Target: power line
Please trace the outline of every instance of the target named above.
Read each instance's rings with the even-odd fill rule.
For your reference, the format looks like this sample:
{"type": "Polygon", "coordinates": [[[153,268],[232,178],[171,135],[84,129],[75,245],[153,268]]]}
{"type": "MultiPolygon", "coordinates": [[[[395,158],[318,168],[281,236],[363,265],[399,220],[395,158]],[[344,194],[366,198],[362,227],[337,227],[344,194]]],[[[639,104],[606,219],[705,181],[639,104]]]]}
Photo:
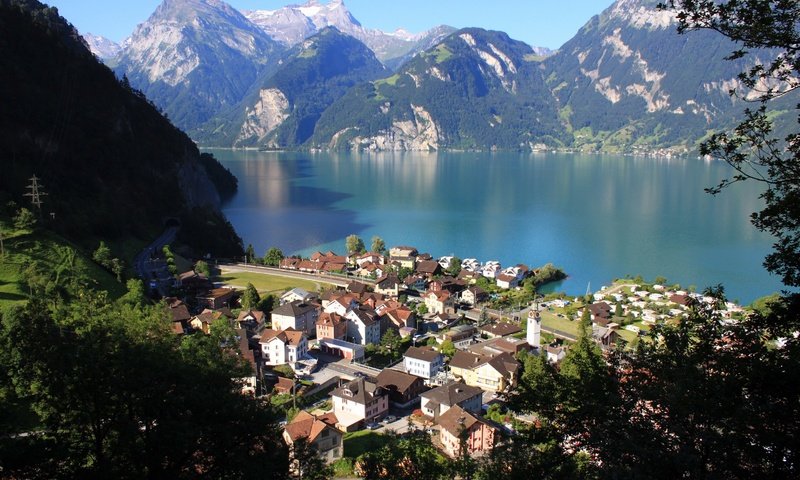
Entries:
{"type": "Polygon", "coordinates": [[[43,186],[38,182],[39,180],[35,174],[29,179],[31,182],[26,188],[31,191],[23,195],[26,196],[31,197],[31,201],[32,205],[38,209],[41,214],[41,206],[43,202],[41,197],[47,195],[47,193],[43,191],[43,186]]]}

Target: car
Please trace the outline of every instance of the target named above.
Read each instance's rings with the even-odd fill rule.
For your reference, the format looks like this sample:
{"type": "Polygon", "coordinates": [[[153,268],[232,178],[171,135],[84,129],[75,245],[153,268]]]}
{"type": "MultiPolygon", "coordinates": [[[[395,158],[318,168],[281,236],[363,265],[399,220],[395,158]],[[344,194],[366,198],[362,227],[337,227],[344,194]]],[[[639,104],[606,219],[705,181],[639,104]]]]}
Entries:
{"type": "Polygon", "coordinates": [[[375,422],[371,422],[366,425],[366,428],[369,430],[375,430],[379,428],[380,428],[380,424],[379,424],[375,422]]]}
{"type": "Polygon", "coordinates": [[[389,415],[384,418],[384,422],[387,423],[391,423],[396,421],[397,419],[397,417],[393,415],[389,415]]]}

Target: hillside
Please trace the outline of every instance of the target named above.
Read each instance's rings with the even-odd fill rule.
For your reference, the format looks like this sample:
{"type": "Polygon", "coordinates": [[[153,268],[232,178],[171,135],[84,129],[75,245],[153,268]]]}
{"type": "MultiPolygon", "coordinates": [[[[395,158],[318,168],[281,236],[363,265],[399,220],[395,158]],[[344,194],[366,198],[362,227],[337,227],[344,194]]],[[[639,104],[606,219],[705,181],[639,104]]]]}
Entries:
{"type": "Polygon", "coordinates": [[[34,0],[0,0],[0,55],[5,61],[0,73],[0,87],[13,101],[4,103],[4,113],[0,118],[0,142],[7,147],[2,161],[3,173],[0,177],[0,203],[15,202],[20,205],[30,201],[24,196],[31,176],[39,177],[47,194],[42,207],[43,226],[65,237],[88,251],[96,248],[99,238],[113,242],[131,238],[149,240],[161,231],[167,218],[175,218],[182,223],[182,240],[200,253],[211,252],[218,255],[234,255],[241,251],[241,241],[219,211],[220,199],[215,184],[230,184],[229,172],[212,169],[217,161],[202,158],[193,142],[159,113],[152,103],[96,60],[76,31],[52,9],[34,0]],[[204,163],[213,170],[211,178],[204,163]]]}
{"type": "Polygon", "coordinates": [[[256,86],[241,103],[193,132],[192,136],[205,145],[224,146],[265,146],[273,148],[296,147],[303,144],[313,133],[322,112],[354,85],[386,75],[386,70],[366,45],[330,26],[306,40],[292,50],[275,71],[256,82],[256,86]]]}
{"type": "Polygon", "coordinates": [[[380,150],[411,150],[521,148],[537,142],[557,147],[562,144],[561,129],[553,98],[548,88],[533,49],[526,44],[511,39],[504,33],[472,28],[460,30],[449,36],[435,47],[411,59],[395,75],[355,88],[325,111],[321,118],[312,141],[313,146],[336,148],[380,150]]]}

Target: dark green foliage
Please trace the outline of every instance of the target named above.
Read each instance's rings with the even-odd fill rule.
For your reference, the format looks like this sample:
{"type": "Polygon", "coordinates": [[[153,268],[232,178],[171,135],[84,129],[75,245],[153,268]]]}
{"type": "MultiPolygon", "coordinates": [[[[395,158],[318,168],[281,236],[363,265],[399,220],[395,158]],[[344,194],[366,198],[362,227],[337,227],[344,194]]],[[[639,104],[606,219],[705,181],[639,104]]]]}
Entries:
{"type": "Polygon", "coordinates": [[[195,478],[199,474],[213,478],[251,478],[256,474],[270,478],[286,478],[287,456],[272,413],[261,404],[240,394],[232,377],[246,374],[245,365],[219,345],[233,345],[223,332],[188,337],[181,341],[170,332],[164,308],[110,304],[103,296],[86,295],[76,303],[51,307],[37,301],[5,314],[2,320],[0,363],[7,375],[2,387],[7,394],[28,401],[40,418],[41,426],[31,437],[17,439],[5,438],[0,444],[4,476],[32,478],[195,478]]]}
{"type": "Polygon", "coordinates": [[[420,430],[414,430],[401,437],[394,435],[390,436],[389,442],[378,449],[374,449],[358,457],[355,470],[357,474],[367,480],[385,479],[400,480],[437,480],[449,478],[447,465],[444,459],[432,444],[429,434],[420,430]]]}
{"type": "Polygon", "coordinates": [[[386,253],[386,248],[384,240],[378,236],[373,236],[371,242],[371,247],[370,251],[375,253],[382,254],[386,253]]]}
{"type": "Polygon", "coordinates": [[[281,260],[285,257],[282,251],[276,247],[271,247],[265,254],[263,258],[263,263],[268,266],[276,267],[280,265],[281,260]]]}
{"type": "MultiPolygon", "coordinates": [[[[121,85],[110,70],[95,59],[69,24],[56,15],[56,11],[33,0],[4,0],[0,5],[0,58],[5,59],[0,74],[0,90],[15,100],[6,102],[0,120],[0,142],[7,147],[2,163],[3,173],[0,177],[0,201],[21,200],[30,177],[35,173],[47,190],[41,223],[89,250],[96,247],[98,238],[113,240],[130,237],[150,239],[163,229],[163,221],[167,216],[194,217],[184,195],[179,177],[187,172],[201,171],[198,149],[189,138],[173,126],[139,93],[121,85]]],[[[203,234],[186,240],[190,246],[202,237],[229,240],[236,235],[227,225],[205,226],[203,234]]],[[[198,182],[211,186],[198,175],[189,184],[194,198],[203,198],[198,182]]],[[[213,209],[207,202],[199,201],[205,211],[213,209]]]]}
{"type": "Polygon", "coordinates": [[[212,154],[208,153],[201,153],[199,159],[200,163],[205,170],[220,196],[224,200],[234,195],[238,188],[238,179],[225,167],[220,164],[212,154]]]}
{"type": "Polygon", "coordinates": [[[36,226],[37,220],[33,212],[25,207],[21,207],[13,219],[14,227],[19,230],[28,230],[32,229],[36,226]]]}
{"type": "Polygon", "coordinates": [[[346,239],[346,246],[345,244],[347,254],[356,254],[365,252],[365,246],[363,240],[359,236],[355,234],[350,234],[346,239]]]}
{"type": "Polygon", "coordinates": [[[241,297],[240,301],[242,308],[247,309],[258,308],[261,301],[260,295],[252,283],[248,283],[241,297]]]}

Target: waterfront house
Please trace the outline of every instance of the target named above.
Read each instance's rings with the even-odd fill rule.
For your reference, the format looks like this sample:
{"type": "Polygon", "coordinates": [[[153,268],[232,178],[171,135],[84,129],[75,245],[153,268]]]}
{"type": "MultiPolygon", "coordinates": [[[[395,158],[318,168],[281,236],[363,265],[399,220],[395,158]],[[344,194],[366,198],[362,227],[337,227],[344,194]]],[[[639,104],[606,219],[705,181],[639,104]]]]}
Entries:
{"type": "Polygon", "coordinates": [[[473,412],[480,412],[482,407],[482,402],[483,390],[477,387],[470,386],[461,381],[457,381],[441,386],[420,394],[421,402],[420,407],[424,415],[428,416],[437,421],[439,417],[453,407],[458,406],[465,410],[473,412]]]}
{"type": "Polygon", "coordinates": [[[317,305],[302,302],[298,299],[273,309],[271,313],[272,330],[283,330],[292,329],[304,332],[309,336],[316,334],[315,329],[316,321],[319,314],[319,309],[317,305]]]}
{"type": "Polygon", "coordinates": [[[456,379],[462,379],[468,385],[478,387],[486,391],[499,393],[508,390],[516,384],[519,364],[514,357],[507,353],[495,355],[481,355],[459,350],[450,361],[451,372],[456,379]]]}
{"type": "Polygon", "coordinates": [[[378,253],[374,252],[368,252],[358,256],[356,259],[356,263],[359,267],[363,268],[364,264],[370,263],[376,265],[383,265],[385,262],[384,256],[378,253]]]}
{"type": "Polygon", "coordinates": [[[413,247],[403,246],[397,246],[391,248],[389,252],[389,263],[398,263],[401,267],[413,270],[416,264],[417,258],[419,254],[417,249],[413,247]]]}
{"type": "Polygon", "coordinates": [[[416,265],[415,273],[429,279],[442,274],[442,268],[438,262],[433,260],[418,261],[416,265]]]}
{"type": "Polygon", "coordinates": [[[273,366],[296,362],[306,357],[308,350],[308,344],[307,337],[304,332],[292,329],[278,331],[272,330],[264,330],[259,341],[261,348],[261,353],[263,364],[273,366]]]}
{"type": "Polygon", "coordinates": [[[406,373],[420,377],[424,379],[429,380],[436,376],[442,370],[444,363],[444,358],[441,353],[428,346],[424,347],[415,347],[413,346],[408,348],[404,354],[403,366],[406,373]]]}
{"type": "Polygon", "coordinates": [[[337,426],[341,431],[356,431],[361,426],[383,417],[388,411],[389,405],[388,392],[376,384],[361,378],[356,378],[331,392],[333,410],[338,422],[337,426]]]}
{"type": "Polygon", "coordinates": [[[501,273],[496,276],[496,284],[499,288],[506,289],[516,288],[519,284],[519,280],[516,276],[508,275],[504,273],[501,273]]]}
{"type": "Polygon", "coordinates": [[[395,405],[401,408],[405,408],[418,399],[419,395],[427,389],[422,378],[399,371],[387,368],[382,370],[378,375],[376,379],[377,385],[388,392],[390,402],[395,405]]]}
{"type": "Polygon", "coordinates": [[[334,414],[328,414],[316,416],[304,411],[300,411],[291,422],[287,423],[284,429],[283,438],[291,450],[297,441],[303,437],[326,463],[331,463],[341,458],[344,454],[343,445],[343,434],[336,427],[337,418],[334,414]]]}
{"type": "Polygon", "coordinates": [[[499,440],[500,430],[491,423],[456,406],[443,413],[439,419],[440,431],[440,442],[445,451],[450,457],[455,458],[461,454],[462,443],[468,455],[478,455],[485,454],[491,451],[499,440]]]}

